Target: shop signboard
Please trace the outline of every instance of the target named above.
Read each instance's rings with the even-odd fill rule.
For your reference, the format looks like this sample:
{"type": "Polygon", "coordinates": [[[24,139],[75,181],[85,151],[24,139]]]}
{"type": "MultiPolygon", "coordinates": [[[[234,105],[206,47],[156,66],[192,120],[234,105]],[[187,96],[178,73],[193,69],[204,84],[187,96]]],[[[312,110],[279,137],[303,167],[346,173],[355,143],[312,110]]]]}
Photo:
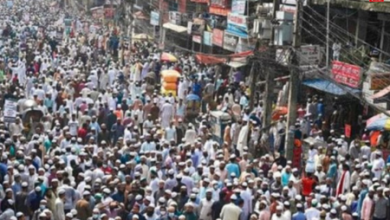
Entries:
{"type": "Polygon", "coordinates": [[[228,15],[227,20],[227,27],[226,32],[228,32],[228,33],[241,38],[248,38],[248,34],[247,17],[242,15],[236,14],[230,12],[228,15]]]}
{"type": "Polygon", "coordinates": [[[224,31],[219,29],[213,29],[212,38],[212,44],[217,45],[215,46],[223,47],[224,33],[224,31]]]}
{"type": "Polygon", "coordinates": [[[158,26],[159,24],[159,12],[152,11],[151,13],[151,17],[150,24],[154,26],[158,26]]]}
{"type": "Polygon", "coordinates": [[[193,42],[201,44],[201,41],[202,39],[200,35],[194,35],[193,34],[192,39],[193,42]]]}
{"type": "Polygon", "coordinates": [[[203,44],[204,44],[208,46],[212,46],[212,33],[207,31],[204,31],[203,34],[203,44]]]}
{"type": "Polygon", "coordinates": [[[346,85],[353,88],[359,88],[361,75],[361,67],[354,65],[338,61],[333,61],[332,66],[332,74],[335,81],[341,84],[346,85]]]}
{"type": "Polygon", "coordinates": [[[318,45],[304,45],[302,46],[301,47],[300,56],[300,60],[299,64],[302,65],[317,65],[320,63],[322,55],[320,46],[318,45]]]}
{"type": "Polygon", "coordinates": [[[218,7],[223,8],[227,8],[229,7],[228,0],[210,0],[209,3],[210,1],[210,6],[218,7]]]}
{"type": "Polygon", "coordinates": [[[230,9],[223,8],[212,6],[210,6],[209,9],[209,13],[212,14],[223,16],[227,16],[230,11],[228,10],[230,9]]]}
{"type": "Polygon", "coordinates": [[[246,0],[233,0],[232,3],[231,12],[237,14],[243,15],[245,14],[246,4],[246,0]]]}
{"type": "Polygon", "coordinates": [[[224,32],[223,44],[223,48],[230,51],[235,52],[236,52],[238,41],[238,37],[236,36],[225,33],[224,32]]]}

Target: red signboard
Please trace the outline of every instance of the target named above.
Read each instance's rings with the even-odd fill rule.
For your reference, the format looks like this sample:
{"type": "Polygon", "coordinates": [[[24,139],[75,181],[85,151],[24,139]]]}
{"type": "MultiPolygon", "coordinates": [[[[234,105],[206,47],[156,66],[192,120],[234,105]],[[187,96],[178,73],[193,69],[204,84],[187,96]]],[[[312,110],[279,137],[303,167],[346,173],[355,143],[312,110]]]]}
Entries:
{"type": "Polygon", "coordinates": [[[349,86],[353,88],[358,88],[360,83],[361,73],[361,67],[338,61],[333,61],[332,66],[332,75],[336,82],[349,86]]]}
{"type": "Polygon", "coordinates": [[[216,7],[214,6],[210,6],[209,9],[209,13],[212,14],[223,16],[227,16],[230,11],[230,10],[223,8],[216,7]]]}
{"type": "Polygon", "coordinates": [[[349,124],[345,124],[345,137],[350,138],[351,136],[351,125],[349,124]]]}
{"type": "Polygon", "coordinates": [[[213,44],[218,46],[221,47],[223,46],[223,42],[224,32],[223,30],[215,29],[213,29],[212,40],[212,42],[213,44]]]}
{"type": "Polygon", "coordinates": [[[209,3],[209,0],[191,0],[191,2],[200,3],[209,3]]]}

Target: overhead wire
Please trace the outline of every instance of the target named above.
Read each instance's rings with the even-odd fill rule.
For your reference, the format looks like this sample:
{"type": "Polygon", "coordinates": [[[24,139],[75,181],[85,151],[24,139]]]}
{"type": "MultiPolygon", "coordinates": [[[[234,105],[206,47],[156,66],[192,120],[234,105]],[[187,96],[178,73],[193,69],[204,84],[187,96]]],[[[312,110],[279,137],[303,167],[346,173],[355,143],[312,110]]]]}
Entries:
{"type": "MultiPolygon", "coordinates": [[[[367,70],[369,70],[369,65],[368,65],[363,62],[362,62],[360,66],[362,66],[367,70]]],[[[313,29],[321,33],[321,31],[311,25],[313,29]]],[[[387,84],[382,84],[380,85],[384,87],[384,88],[388,86],[387,84]]],[[[317,21],[319,23],[315,26],[319,25],[321,25],[323,24],[317,21]]],[[[303,18],[302,20],[307,22],[307,20],[303,18]]],[[[360,59],[362,58],[356,57],[354,58],[359,59],[360,59]]],[[[306,30],[306,31],[310,33],[310,31],[306,30]]],[[[316,19],[312,19],[310,20],[314,20],[316,19]]],[[[325,44],[326,46],[326,41],[325,44]]],[[[322,42],[324,42],[323,40],[322,42]]],[[[345,52],[345,49],[344,50],[345,52]]],[[[389,67],[390,69],[390,66],[389,67]]]]}
{"type": "MultiPolygon", "coordinates": [[[[357,38],[352,34],[342,28],[333,22],[329,21],[330,26],[344,33],[350,37],[357,40],[359,42],[365,45],[375,49],[376,50],[388,56],[390,56],[390,53],[382,50],[383,49],[378,48],[373,45],[370,44],[359,38],[357,38]]],[[[310,9],[313,13],[322,18],[326,18],[309,5],[308,4],[305,8],[306,8],[310,9]]],[[[304,13],[304,10],[303,11],[304,13]]]]}

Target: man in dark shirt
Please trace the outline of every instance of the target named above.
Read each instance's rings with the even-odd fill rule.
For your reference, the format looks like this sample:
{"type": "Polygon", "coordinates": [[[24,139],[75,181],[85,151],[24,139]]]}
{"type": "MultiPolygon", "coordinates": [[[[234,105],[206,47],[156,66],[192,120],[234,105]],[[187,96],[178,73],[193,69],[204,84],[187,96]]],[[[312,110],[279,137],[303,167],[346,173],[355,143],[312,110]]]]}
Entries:
{"type": "Polygon", "coordinates": [[[212,205],[211,211],[212,209],[211,216],[212,214],[212,219],[215,220],[219,218],[220,218],[220,214],[224,205],[225,205],[224,197],[226,196],[225,193],[226,192],[221,191],[219,194],[219,201],[215,201],[212,205]]]}

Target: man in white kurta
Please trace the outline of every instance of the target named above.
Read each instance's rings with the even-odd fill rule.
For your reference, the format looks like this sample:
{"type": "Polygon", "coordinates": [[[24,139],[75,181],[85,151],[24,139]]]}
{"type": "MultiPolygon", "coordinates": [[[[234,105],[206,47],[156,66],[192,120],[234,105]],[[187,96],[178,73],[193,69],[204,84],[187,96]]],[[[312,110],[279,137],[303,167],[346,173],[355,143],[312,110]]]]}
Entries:
{"type": "Polygon", "coordinates": [[[206,192],[206,197],[202,199],[201,200],[199,206],[199,219],[206,220],[212,220],[212,216],[211,214],[212,210],[212,206],[214,202],[214,201],[212,198],[212,191],[213,191],[210,187],[206,192]]]}
{"type": "Polygon", "coordinates": [[[382,175],[382,173],[385,167],[385,163],[384,160],[381,155],[381,152],[374,152],[375,154],[376,159],[372,162],[372,171],[375,177],[376,178],[380,179],[382,175]]]}
{"type": "Polygon", "coordinates": [[[248,143],[247,144],[249,129],[249,125],[247,124],[245,125],[244,125],[240,131],[238,138],[237,147],[238,152],[239,150],[240,156],[242,156],[244,152],[243,149],[248,143]]]}
{"type": "Polygon", "coordinates": [[[174,113],[174,107],[171,103],[170,104],[168,99],[166,99],[164,104],[162,105],[161,114],[161,125],[164,129],[165,128],[169,127],[169,125],[172,119],[173,119],[174,113]]]}

